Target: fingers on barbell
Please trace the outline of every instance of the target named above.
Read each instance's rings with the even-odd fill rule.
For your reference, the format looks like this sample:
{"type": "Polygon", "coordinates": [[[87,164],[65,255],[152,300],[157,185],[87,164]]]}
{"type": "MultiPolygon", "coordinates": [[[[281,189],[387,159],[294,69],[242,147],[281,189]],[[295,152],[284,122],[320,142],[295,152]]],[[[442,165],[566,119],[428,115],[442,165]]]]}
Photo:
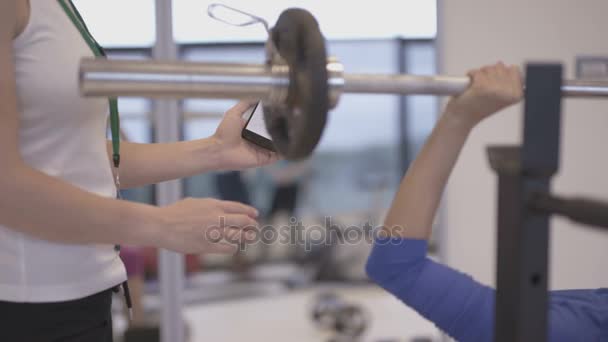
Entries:
{"type": "Polygon", "coordinates": [[[467,75],[471,80],[471,81],[473,84],[475,80],[481,73],[481,69],[473,69],[475,70],[470,70],[467,74],[467,75]]]}
{"type": "MultiPolygon", "coordinates": [[[[495,84],[508,82],[511,85],[521,88],[522,77],[519,67],[514,65],[508,66],[504,62],[500,61],[495,64],[482,67],[482,68],[471,70],[467,74],[471,80],[473,86],[484,86],[490,81],[495,84]]],[[[521,89],[517,90],[521,93],[521,89]]]]}
{"type": "Polygon", "coordinates": [[[509,79],[510,79],[510,71],[508,67],[501,61],[497,63],[496,66],[495,71],[496,69],[496,75],[500,77],[500,78],[509,79]]]}
{"type": "Polygon", "coordinates": [[[470,89],[478,89],[479,87],[483,87],[486,83],[488,79],[487,70],[483,68],[479,68],[481,69],[477,69],[469,71],[467,75],[468,75],[471,80],[471,84],[470,89]]]}

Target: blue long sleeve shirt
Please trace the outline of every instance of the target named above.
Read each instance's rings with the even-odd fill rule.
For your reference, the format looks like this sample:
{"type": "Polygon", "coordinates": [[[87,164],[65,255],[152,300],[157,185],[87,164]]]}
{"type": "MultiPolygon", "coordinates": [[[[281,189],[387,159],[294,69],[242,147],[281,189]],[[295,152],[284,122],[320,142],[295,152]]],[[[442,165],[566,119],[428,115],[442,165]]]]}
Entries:
{"type": "MultiPolygon", "coordinates": [[[[493,341],[495,290],[477,282],[471,277],[432,260],[426,257],[428,245],[426,241],[400,238],[377,238],[367,263],[366,270],[369,277],[375,282],[426,318],[452,337],[459,341],[493,341]]],[[[567,290],[550,292],[549,319],[549,333],[550,341],[568,342],[575,341],[608,341],[608,288],[595,290],[567,290]]]]}

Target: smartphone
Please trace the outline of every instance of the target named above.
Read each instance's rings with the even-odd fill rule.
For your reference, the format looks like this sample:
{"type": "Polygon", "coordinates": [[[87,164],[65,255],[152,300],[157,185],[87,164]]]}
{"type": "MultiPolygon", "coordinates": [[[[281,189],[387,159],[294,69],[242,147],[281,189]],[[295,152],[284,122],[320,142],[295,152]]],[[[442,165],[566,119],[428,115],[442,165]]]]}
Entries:
{"type": "Polygon", "coordinates": [[[242,137],[246,140],[256,145],[274,152],[275,148],[270,135],[266,129],[264,117],[263,105],[260,100],[256,105],[247,110],[243,115],[246,121],[246,124],[242,132],[242,137]]]}

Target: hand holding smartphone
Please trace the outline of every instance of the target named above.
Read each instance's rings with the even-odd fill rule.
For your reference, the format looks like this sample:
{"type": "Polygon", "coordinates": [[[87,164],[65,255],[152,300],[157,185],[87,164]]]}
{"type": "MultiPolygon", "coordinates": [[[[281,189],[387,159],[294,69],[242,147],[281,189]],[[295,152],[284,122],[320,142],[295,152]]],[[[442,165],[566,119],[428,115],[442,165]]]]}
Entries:
{"type": "Polygon", "coordinates": [[[274,152],[276,151],[270,135],[266,129],[264,118],[263,104],[260,100],[254,106],[246,111],[243,115],[246,121],[246,124],[242,132],[242,137],[246,140],[258,146],[274,152]]]}

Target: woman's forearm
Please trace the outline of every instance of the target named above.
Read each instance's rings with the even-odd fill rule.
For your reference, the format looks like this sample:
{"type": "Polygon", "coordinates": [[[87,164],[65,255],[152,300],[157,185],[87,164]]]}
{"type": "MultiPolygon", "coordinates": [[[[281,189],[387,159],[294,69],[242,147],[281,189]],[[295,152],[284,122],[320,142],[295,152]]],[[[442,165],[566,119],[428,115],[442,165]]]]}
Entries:
{"type": "Polygon", "coordinates": [[[394,236],[418,239],[428,239],[431,233],[432,222],[446,183],[470,130],[479,122],[502,109],[519,101],[523,95],[522,76],[517,66],[507,66],[501,63],[469,72],[471,84],[465,92],[449,101],[445,113],[439,121],[419,155],[410,167],[402,183],[387,217],[385,224],[389,233],[394,236]]]}
{"type": "MultiPolygon", "coordinates": [[[[121,142],[120,184],[122,189],[137,187],[190,176],[220,168],[220,147],[212,138],[198,140],[169,143],[145,144],[121,142]]],[[[108,154],[112,153],[111,145],[108,141],[108,154]]]]}
{"type": "MultiPolygon", "coordinates": [[[[121,147],[121,159],[120,172],[121,188],[135,187],[175,179],[191,176],[209,171],[228,170],[239,170],[266,165],[276,161],[278,157],[275,153],[256,146],[242,138],[242,132],[246,123],[243,116],[252,106],[251,101],[241,101],[226,111],[221,122],[212,136],[208,138],[189,141],[157,144],[149,144],[123,143],[121,147]]],[[[107,147],[110,157],[112,152],[111,142],[107,142],[107,147]]]]}
{"type": "Polygon", "coordinates": [[[40,172],[21,163],[16,164],[12,167],[3,168],[3,175],[0,179],[0,224],[38,238],[56,242],[86,244],[90,243],[111,244],[156,245],[157,233],[160,229],[156,220],[156,208],[150,206],[102,197],[85,191],[63,181],[40,172]]]}
{"type": "Polygon", "coordinates": [[[432,223],[448,178],[470,131],[472,126],[446,113],[439,120],[432,133],[417,157],[410,166],[402,182],[385,220],[385,229],[393,236],[416,239],[427,239],[431,236],[432,223]]]}

